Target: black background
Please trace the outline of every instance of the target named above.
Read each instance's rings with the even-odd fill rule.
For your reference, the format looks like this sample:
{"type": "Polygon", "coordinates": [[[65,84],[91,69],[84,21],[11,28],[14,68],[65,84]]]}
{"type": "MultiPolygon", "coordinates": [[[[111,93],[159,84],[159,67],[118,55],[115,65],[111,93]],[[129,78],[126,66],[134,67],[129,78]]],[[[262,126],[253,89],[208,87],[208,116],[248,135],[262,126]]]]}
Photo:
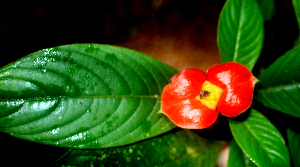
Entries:
{"type": "MultiPolygon", "coordinates": [[[[215,0],[165,0],[162,4],[157,6],[155,2],[161,1],[141,0],[99,0],[91,1],[69,0],[12,0],[0,2],[0,54],[1,62],[0,67],[12,62],[33,52],[46,48],[62,45],[76,43],[100,43],[120,45],[135,34],[135,32],[143,27],[149,28],[148,32],[157,31],[156,27],[144,26],[145,24],[159,26],[163,28],[158,29],[162,33],[176,34],[181,25],[191,22],[191,18],[201,15],[208,20],[216,20],[225,1],[215,0]]],[[[265,57],[260,58],[259,64],[267,65],[287,50],[291,48],[295,38],[298,34],[298,29],[291,2],[282,0],[276,0],[277,4],[276,8],[277,14],[272,20],[265,23],[266,31],[266,41],[268,48],[264,50],[265,57]]],[[[36,166],[45,166],[45,164],[49,164],[69,149],[36,144],[15,138],[1,132],[0,137],[2,165],[13,166],[25,165],[36,166]]],[[[204,23],[200,22],[194,24],[195,28],[199,28],[204,23]]],[[[197,33],[204,33],[200,31],[197,33]]]]}

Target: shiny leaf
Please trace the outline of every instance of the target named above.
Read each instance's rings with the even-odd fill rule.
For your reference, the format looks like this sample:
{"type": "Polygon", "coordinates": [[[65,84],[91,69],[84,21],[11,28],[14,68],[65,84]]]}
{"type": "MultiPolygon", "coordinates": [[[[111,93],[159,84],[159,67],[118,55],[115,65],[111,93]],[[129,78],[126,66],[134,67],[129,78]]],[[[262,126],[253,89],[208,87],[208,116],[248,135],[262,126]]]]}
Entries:
{"type": "Polygon", "coordinates": [[[177,71],[159,61],[138,52],[123,48],[108,45],[90,44],[73,44],[41,50],[0,69],[0,130],[13,136],[35,142],[63,147],[80,148],[100,148],[124,145],[155,136],[168,131],[175,127],[163,114],[158,114],[160,107],[160,96],[165,85],[169,83],[170,79],[177,71]]]}
{"type": "Polygon", "coordinates": [[[121,166],[167,166],[174,167],[179,166],[192,167],[196,166],[207,167],[214,167],[216,164],[219,152],[223,143],[222,141],[209,140],[201,137],[189,130],[182,130],[181,130],[154,138],[145,141],[122,147],[112,148],[97,150],[82,150],[72,149],[54,163],[53,166],[112,166],[116,167],[121,166]]]}
{"type": "Polygon", "coordinates": [[[251,110],[249,117],[245,121],[240,121],[232,119],[229,120],[231,130],[234,138],[239,146],[243,151],[256,165],[262,167],[271,165],[276,166],[286,167],[290,166],[290,160],[289,153],[284,140],[281,134],[271,122],[264,116],[260,113],[255,110],[251,110]]]}
{"type": "Polygon", "coordinates": [[[256,1],[257,0],[227,0],[224,6],[220,15],[218,26],[218,46],[220,51],[221,57],[222,62],[236,62],[240,63],[244,65],[251,71],[256,62],[261,52],[263,44],[264,29],[263,24],[263,17],[260,9],[256,1]]]}
{"type": "Polygon", "coordinates": [[[290,115],[300,118],[300,77],[299,73],[300,69],[300,48],[298,47],[288,52],[282,56],[266,69],[258,79],[261,81],[257,84],[258,94],[255,99],[262,103],[266,106],[275,110],[277,110],[290,115]]]}
{"type": "Polygon", "coordinates": [[[249,158],[244,152],[243,154],[243,152],[234,139],[231,142],[230,147],[230,151],[228,160],[228,164],[227,167],[256,167],[256,166],[249,158]]]}

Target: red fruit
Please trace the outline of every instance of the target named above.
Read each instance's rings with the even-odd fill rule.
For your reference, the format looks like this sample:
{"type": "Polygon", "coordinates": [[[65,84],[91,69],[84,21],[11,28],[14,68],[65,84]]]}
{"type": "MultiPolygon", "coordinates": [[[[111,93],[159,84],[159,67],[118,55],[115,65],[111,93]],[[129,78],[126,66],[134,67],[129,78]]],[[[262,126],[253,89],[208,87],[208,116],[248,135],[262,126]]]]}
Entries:
{"type": "Polygon", "coordinates": [[[229,117],[234,117],[242,113],[249,108],[253,97],[254,86],[257,80],[246,67],[238,63],[231,62],[212,66],[206,73],[198,69],[193,68],[184,70],[172,78],[172,83],[166,86],[162,95],[162,112],[168,116],[174,123],[180,127],[190,129],[201,129],[206,128],[213,124],[216,120],[219,112],[223,115],[229,117]]]}

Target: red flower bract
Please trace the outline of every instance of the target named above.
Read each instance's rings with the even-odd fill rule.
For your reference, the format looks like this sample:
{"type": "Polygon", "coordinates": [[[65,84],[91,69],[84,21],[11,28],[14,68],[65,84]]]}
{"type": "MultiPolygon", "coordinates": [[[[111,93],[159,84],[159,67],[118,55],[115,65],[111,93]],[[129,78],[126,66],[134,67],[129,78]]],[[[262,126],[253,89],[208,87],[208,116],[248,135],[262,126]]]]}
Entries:
{"type": "Polygon", "coordinates": [[[248,109],[252,101],[253,96],[254,86],[257,80],[246,67],[238,63],[231,62],[212,66],[206,73],[199,69],[192,68],[184,70],[172,78],[172,83],[166,86],[162,94],[162,112],[168,116],[174,123],[180,127],[190,129],[200,129],[207,128],[215,122],[218,116],[218,112],[227,117],[235,117],[248,109]]]}

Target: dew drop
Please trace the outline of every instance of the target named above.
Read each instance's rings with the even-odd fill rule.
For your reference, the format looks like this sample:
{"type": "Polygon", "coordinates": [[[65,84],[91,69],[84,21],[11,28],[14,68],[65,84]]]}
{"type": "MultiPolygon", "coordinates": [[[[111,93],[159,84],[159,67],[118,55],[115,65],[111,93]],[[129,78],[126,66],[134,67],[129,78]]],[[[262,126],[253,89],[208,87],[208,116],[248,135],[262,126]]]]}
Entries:
{"type": "Polygon", "coordinates": [[[107,157],[106,154],[103,154],[101,157],[102,160],[106,158],[107,157]]]}

